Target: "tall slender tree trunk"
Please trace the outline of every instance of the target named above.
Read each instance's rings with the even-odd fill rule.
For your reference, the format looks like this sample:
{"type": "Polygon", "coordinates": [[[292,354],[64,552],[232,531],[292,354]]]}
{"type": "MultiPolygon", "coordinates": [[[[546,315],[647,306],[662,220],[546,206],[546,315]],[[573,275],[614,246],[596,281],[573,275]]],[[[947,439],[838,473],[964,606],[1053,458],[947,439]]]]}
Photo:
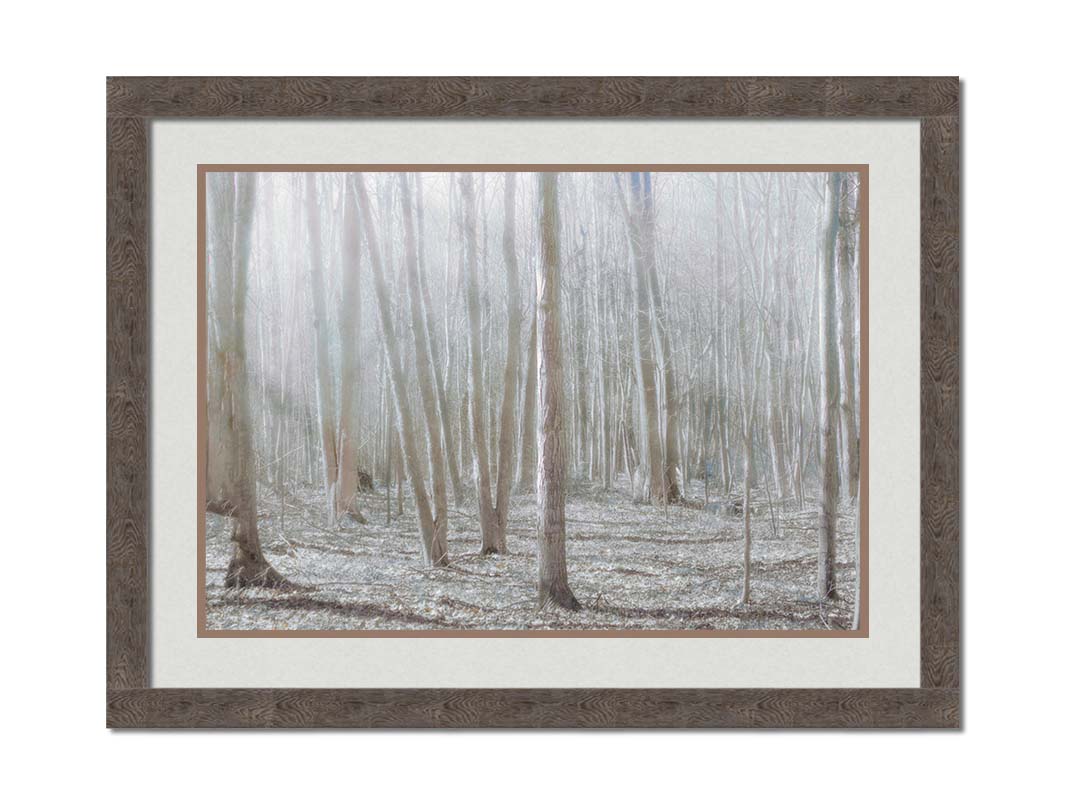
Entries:
{"type": "Polygon", "coordinates": [[[587,237],[584,228],[579,227],[580,243],[574,257],[578,281],[573,291],[568,293],[572,310],[569,316],[572,335],[568,337],[573,345],[574,376],[573,381],[573,408],[575,419],[571,430],[575,455],[573,466],[575,477],[586,472],[588,467],[586,445],[589,426],[588,359],[587,333],[588,329],[588,316],[585,303],[586,281],[588,270],[587,237]]]}
{"type": "MultiPolygon", "coordinates": [[[[635,489],[635,500],[656,501],[663,499],[663,483],[664,475],[655,374],[654,346],[647,274],[647,251],[649,246],[641,220],[643,204],[640,173],[631,173],[631,187],[632,207],[627,215],[633,267],[632,280],[635,308],[633,327],[635,370],[638,377],[638,386],[641,457],[643,474],[635,489]]],[[[625,210],[625,202],[620,193],[620,202],[625,210]]]]}
{"type": "Polygon", "coordinates": [[[580,606],[569,586],[566,562],[566,453],[563,427],[564,413],[562,349],[560,331],[560,256],[557,173],[540,173],[542,262],[538,283],[538,320],[541,333],[539,343],[539,418],[537,494],[538,504],[537,530],[538,544],[538,598],[542,607],[549,604],[576,611],[580,606]]]}
{"type": "Polygon", "coordinates": [[[355,195],[350,176],[345,179],[343,201],[342,267],[343,276],[340,318],[341,342],[341,410],[339,424],[340,451],[336,510],[338,515],[347,515],[360,523],[367,523],[359,507],[359,432],[361,416],[360,403],[362,385],[361,318],[361,245],[355,195]]]}
{"type": "Polygon", "coordinates": [[[652,309],[655,321],[656,337],[659,341],[663,368],[662,394],[665,414],[663,458],[663,489],[666,502],[679,502],[683,494],[680,484],[680,470],[678,410],[676,378],[670,338],[658,275],[655,249],[655,216],[651,184],[651,173],[645,171],[643,175],[642,202],[642,224],[645,229],[645,254],[652,309]]]}
{"type": "MultiPolygon", "coordinates": [[[[353,182],[360,208],[364,234],[370,255],[378,304],[380,322],[390,373],[394,404],[400,424],[400,438],[418,514],[424,561],[430,566],[440,567],[448,565],[447,544],[447,519],[440,520],[442,527],[438,527],[425,484],[423,459],[415,422],[409,403],[408,381],[401,362],[400,343],[396,334],[391,304],[368,195],[361,174],[354,173],[353,182]]],[[[398,485],[398,494],[403,489],[398,485]]]]}
{"type": "Polygon", "coordinates": [[[438,408],[433,375],[429,335],[426,322],[422,295],[419,285],[418,264],[411,195],[405,175],[400,174],[401,203],[404,232],[404,251],[407,279],[407,290],[414,344],[414,364],[430,448],[430,465],[433,496],[433,518],[434,540],[444,541],[447,535],[448,519],[445,457],[443,451],[441,421],[438,415],[438,408]]]}
{"type": "Polygon", "coordinates": [[[483,553],[493,552],[485,546],[494,544],[498,553],[506,552],[506,535],[510,498],[514,475],[517,394],[519,382],[519,365],[521,354],[521,294],[515,245],[515,206],[516,184],[514,173],[505,173],[503,249],[507,286],[507,350],[504,372],[504,383],[501,404],[495,508],[497,540],[491,543],[483,542],[483,553]]]}
{"type": "MultiPolygon", "coordinates": [[[[742,585],[738,603],[748,603],[750,599],[752,534],[751,525],[751,497],[754,479],[753,433],[759,369],[748,356],[747,330],[748,302],[746,290],[742,287],[738,290],[737,307],[737,340],[739,359],[738,379],[740,424],[743,449],[743,500],[742,585]]],[[[737,190],[738,209],[743,209],[741,179],[738,175],[737,190]]],[[[753,349],[754,353],[758,352],[758,342],[753,349]]]]}
{"type": "Polygon", "coordinates": [[[722,185],[725,179],[720,173],[716,178],[716,318],[717,337],[715,359],[715,370],[716,414],[718,434],[722,489],[724,495],[729,495],[732,488],[732,481],[730,457],[728,392],[729,374],[726,363],[725,286],[725,272],[722,228],[725,215],[725,205],[722,193],[722,185]]]}
{"type": "Polygon", "coordinates": [[[609,395],[610,391],[605,331],[606,321],[606,310],[603,298],[602,276],[604,269],[604,262],[601,258],[596,273],[595,299],[597,359],[599,383],[598,390],[597,438],[599,447],[598,456],[601,472],[601,484],[604,489],[610,489],[614,486],[615,472],[610,450],[609,395]]]}
{"type": "Polygon", "coordinates": [[[313,320],[315,335],[316,373],[316,389],[324,483],[329,523],[332,527],[336,523],[338,462],[337,453],[337,432],[334,391],[330,361],[329,341],[324,287],[320,216],[315,173],[307,172],[305,176],[306,180],[305,193],[309,250],[309,269],[313,309],[313,320]]]}
{"type": "Polygon", "coordinates": [[[744,445],[744,487],[742,516],[743,520],[742,586],[739,603],[747,603],[750,599],[752,534],[751,525],[751,498],[753,486],[754,468],[754,454],[752,444],[752,421],[748,412],[742,409],[742,413],[746,418],[743,424],[742,434],[744,445]]]}
{"type": "Polygon", "coordinates": [[[218,366],[221,372],[221,399],[230,414],[215,423],[223,438],[233,445],[232,457],[224,464],[231,471],[224,482],[233,487],[232,514],[234,519],[232,531],[233,548],[224,581],[226,587],[259,586],[282,589],[292,588],[292,584],[275,570],[263,555],[258,532],[257,494],[246,346],[245,317],[251,234],[255,201],[256,175],[246,172],[210,174],[208,196],[212,263],[209,267],[216,290],[215,303],[218,366]]]}
{"type": "Polygon", "coordinates": [[[779,405],[776,401],[777,395],[775,390],[779,385],[778,377],[779,373],[775,363],[777,358],[776,354],[769,354],[767,368],[767,397],[766,401],[767,421],[767,448],[771,462],[771,474],[774,478],[776,494],[779,500],[785,500],[789,489],[789,481],[783,451],[783,425],[779,405]]]}
{"type": "Polygon", "coordinates": [[[527,343],[527,360],[522,419],[521,458],[518,480],[518,490],[523,491],[533,490],[537,463],[537,372],[538,336],[536,298],[535,297],[527,343]]]}
{"type": "Polygon", "coordinates": [[[839,404],[839,388],[836,325],[837,308],[835,294],[836,275],[835,258],[839,224],[839,209],[841,193],[841,173],[832,173],[828,178],[826,193],[826,227],[820,274],[820,349],[822,365],[820,380],[820,417],[821,493],[818,544],[818,597],[822,600],[836,598],[835,563],[836,517],[838,496],[837,437],[839,404]]]}
{"type": "Polygon", "coordinates": [[[854,332],[855,301],[854,292],[854,276],[857,271],[857,242],[858,216],[850,198],[858,196],[859,186],[854,186],[850,178],[842,178],[842,198],[839,204],[839,228],[837,248],[837,327],[840,387],[840,409],[842,433],[845,438],[841,450],[845,460],[844,471],[850,500],[856,501],[859,484],[860,468],[860,450],[858,408],[858,395],[854,378],[854,366],[856,351],[854,332]]]}
{"type": "Polygon", "coordinates": [[[415,173],[415,189],[416,215],[418,223],[419,253],[419,282],[421,289],[430,349],[430,353],[440,421],[442,429],[444,448],[455,501],[458,505],[463,502],[465,495],[459,463],[459,456],[455,443],[450,406],[438,343],[438,334],[427,280],[425,274],[425,262],[423,226],[424,210],[423,211],[421,174],[415,173]]]}
{"type": "Polygon", "coordinates": [[[503,532],[499,527],[492,497],[492,478],[486,428],[486,399],[483,358],[483,314],[478,266],[474,192],[471,173],[462,173],[458,179],[463,203],[463,224],[466,254],[466,288],[469,353],[468,390],[470,401],[470,419],[483,554],[504,552],[503,532]]]}

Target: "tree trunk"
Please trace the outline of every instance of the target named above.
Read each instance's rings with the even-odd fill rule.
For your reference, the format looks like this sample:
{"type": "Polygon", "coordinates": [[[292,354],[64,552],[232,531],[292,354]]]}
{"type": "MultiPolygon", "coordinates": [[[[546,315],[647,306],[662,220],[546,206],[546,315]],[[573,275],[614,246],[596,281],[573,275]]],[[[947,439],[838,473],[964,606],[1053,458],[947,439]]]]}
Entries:
{"type": "Polygon", "coordinates": [[[528,338],[526,376],[524,391],[522,432],[521,445],[521,461],[518,479],[518,489],[525,492],[533,489],[537,462],[537,371],[538,337],[536,299],[535,300],[528,338]]]}
{"type": "Polygon", "coordinates": [[[444,447],[455,503],[460,504],[464,501],[465,493],[461,477],[458,454],[453,433],[452,417],[438,344],[438,338],[434,313],[427,280],[425,274],[425,262],[423,226],[423,209],[421,179],[420,173],[415,173],[415,186],[416,214],[418,222],[419,246],[419,283],[421,289],[435,386],[444,447]]]}
{"type": "Polygon", "coordinates": [[[496,543],[498,553],[506,552],[506,534],[511,490],[514,476],[515,448],[516,408],[519,379],[519,365],[521,353],[521,296],[515,242],[515,206],[516,184],[514,173],[505,173],[503,252],[507,282],[508,328],[503,393],[501,402],[497,473],[496,508],[498,539],[496,543]]]}
{"type": "Polygon", "coordinates": [[[716,321],[717,335],[715,361],[715,371],[716,413],[721,471],[722,492],[724,496],[729,496],[732,488],[732,480],[730,456],[728,399],[729,373],[726,363],[725,286],[725,270],[722,228],[725,215],[725,205],[722,193],[722,187],[725,177],[720,173],[716,178],[716,321]]]}
{"type": "Polygon", "coordinates": [[[645,252],[652,310],[654,315],[656,336],[659,342],[663,368],[662,392],[665,415],[663,459],[663,489],[666,502],[676,503],[682,499],[683,493],[679,484],[680,472],[677,394],[675,372],[671,345],[656,263],[655,248],[655,218],[651,186],[651,173],[644,172],[643,179],[642,223],[645,229],[645,252]]]}
{"type": "MultiPolygon", "coordinates": [[[[743,484],[743,509],[742,585],[738,603],[749,603],[750,597],[752,533],[751,526],[751,498],[754,474],[753,432],[759,370],[758,365],[752,366],[757,357],[748,358],[747,325],[748,300],[745,287],[739,286],[737,301],[738,388],[740,397],[739,407],[744,469],[743,484]],[[748,382],[750,376],[752,384],[750,388],[748,382]]],[[[738,174],[737,187],[737,207],[744,219],[741,178],[738,174]]],[[[758,354],[758,341],[752,351],[758,354]]],[[[744,280],[739,278],[739,282],[743,284],[744,280]]],[[[747,269],[743,265],[738,269],[747,269]]]]}
{"type": "Polygon", "coordinates": [[[856,232],[858,228],[857,212],[851,207],[850,196],[858,195],[859,186],[852,187],[852,181],[843,178],[843,195],[839,204],[839,230],[837,248],[837,327],[840,387],[840,408],[842,431],[845,438],[841,449],[845,460],[844,469],[850,500],[856,500],[859,483],[860,467],[860,449],[857,393],[854,378],[854,363],[856,351],[853,322],[855,311],[855,300],[853,292],[853,278],[857,270],[857,251],[856,232]]]}
{"type": "Polygon", "coordinates": [[[538,284],[538,321],[540,330],[539,365],[539,418],[537,494],[538,502],[537,532],[538,542],[538,596],[541,607],[551,604],[565,609],[576,610],[580,607],[569,586],[567,577],[565,536],[566,456],[563,426],[564,413],[562,349],[560,338],[560,275],[559,212],[556,173],[540,173],[542,261],[538,284]]]}
{"type": "Polygon", "coordinates": [[[207,405],[208,427],[206,462],[206,511],[234,518],[238,509],[237,464],[238,441],[233,394],[236,377],[234,360],[233,227],[235,208],[233,173],[210,173],[207,195],[208,245],[208,284],[212,297],[208,332],[209,342],[209,368],[207,372],[207,405]]]}
{"type": "Polygon", "coordinates": [[[307,172],[306,177],[306,203],[309,251],[309,267],[315,336],[316,370],[316,386],[323,473],[329,525],[333,526],[336,522],[338,461],[337,456],[337,433],[334,389],[331,369],[324,286],[320,217],[315,181],[315,173],[307,172]]]}
{"type": "Polygon", "coordinates": [[[341,343],[341,411],[339,423],[340,452],[336,510],[339,515],[347,515],[361,524],[367,523],[359,507],[359,432],[361,415],[360,402],[362,384],[361,319],[361,244],[354,188],[350,176],[345,179],[344,194],[342,257],[343,280],[340,319],[341,343]]]}
{"type": "Polygon", "coordinates": [[[838,235],[839,210],[841,191],[841,173],[833,173],[829,176],[826,192],[826,228],[820,275],[820,347],[822,364],[820,394],[820,451],[822,462],[818,547],[818,596],[820,600],[836,598],[835,565],[836,513],[838,500],[837,435],[839,403],[838,355],[836,349],[836,339],[835,254],[838,235]]]}
{"type": "Polygon", "coordinates": [[[574,469],[577,477],[587,472],[588,467],[586,446],[589,427],[588,358],[587,336],[588,316],[585,303],[586,279],[588,272],[587,238],[584,228],[580,228],[581,243],[574,257],[578,283],[568,295],[572,309],[569,317],[572,334],[569,338],[573,344],[573,361],[574,369],[572,405],[575,417],[571,431],[574,444],[574,469]]]}
{"type": "Polygon", "coordinates": [[[402,213],[404,229],[404,246],[407,277],[407,289],[414,343],[414,358],[416,375],[430,447],[430,464],[433,495],[433,522],[435,538],[444,540],[447,534],[447,492],[445,459],[443,450],[441,422],[438,415],[429,339],[424,310],[422,294],[419,287],[418,264],[411,197],[405,174],[400,174],[400,180],[402,213]]]}
{"type": "MultiPolygon", "coordinates": [[[[400,344],[396,333],[391,305],[368,196],[360,173],[354,173],[353,181],[360,208],[364,234],[370,255],[384,345],[387,354],[394,404],[400,424],[401,444],[418,513],[424,561],[427,565],[435,567],[447,566],[447,518],[436,520],[424,482],[424,466],[415,423],[410,407],[407,377],[401,363],[400,344]]],[[[398,485],[398,507],[402,489],[398,485]]]]}
{"type": "Polygon", "coordinates": [[[483,319],[480,283],[478,274],[477,241],[475,222],[475,203],[471,173],[462,173],[458,180],[463,201],[466,277],[465,283],[467,304],[469,353],[468,370],[468,390],[470,401],[470,419],[482,544],[481,553],[488,554],[503,552],[505,547],[503,532],[500,528],[492,498],[492,479],[486,428],[486,398],[484,378],[482,327],[483,319]]]}
{"type": "Polygon", "coordinates": [[[744,443],[744,484],[743,507],[743,543],[742,566],[742,587],[739,599],[739,603],[748,603],[750,599],[751,565],[752,536],[751,525],[751,497],[753,485],[753,455],[751,420],[746,423],[743,433],[744,443]]]}
{"type": "MultiPolygon", "coordinates": [[[[640,173],[631,173],[632,207],[627,215],[633,267],[632,280],[635,308],[633,327],[635,370],[638,377],[639,414],[642,473],[634,499],[654,502],[663,499],[663,482],[664,476],[655,375],[654,346],[647,274],[648,242],[645,229],[641,222],[643,204],[640,173]]],[[[620,192],[620,202],[625,212],[625,201],[620,192]]]]}
{"type": "Polygon", "coordinates": [[[606,305],[603,299],[602,276],[605,266],[604,260],[600,259],[596,275],[595,300],[597,357],[598,379],[598,412],[597,429],[598,455],[602,488],[611,489],[614,485],[615,473],[609,447],[610,427],[608,404],[609,389],[608,364],[605,330],[606,305]]]}
{"type": "Polygon", "coordinates": [[[259,586],[282,589],[294,588],[292,584],[275,570],[263,555],[259,539],[256,478],[254,459],[245,330],[245,311],[256,176],[248,171],[235,174],[229,173],[211,173],[208,195],[213,262],[208,269],[214,274],[217,348],[219,359],[222,404],[230,409],[228,417],[217,421],[216,427],[234,447],[225,467],[232,470],[223,483],[233,487],[232,512],[234,519],[232,534],[233,547],[224,582],[225,587],[259,586]]]}

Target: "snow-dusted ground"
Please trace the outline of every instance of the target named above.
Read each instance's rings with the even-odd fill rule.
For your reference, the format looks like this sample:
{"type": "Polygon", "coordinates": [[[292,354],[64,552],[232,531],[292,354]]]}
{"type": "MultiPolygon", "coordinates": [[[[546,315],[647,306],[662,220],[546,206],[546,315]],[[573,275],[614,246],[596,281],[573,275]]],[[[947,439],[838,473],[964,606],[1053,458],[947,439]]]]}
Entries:
{"type": "MultiPolygon", "coordinates": [[[[821,606],[815,602],[816,558],[816,510],[776,509],[773,519],[764,501],[753,518],[751,602],[739,607],[742,548],[742,520],[688,507],[657,507],[632,505],[625,492],[587,489],[570,493],[567,504],[567,554],[570,585],[584,608],[579,612],[538,609],[536,598],[535,499],[531,494],[513,497],[507,556],[479,557],[480,538],[474,507],[450,508],[448,540],[451,568],[429,570],[422,565],[413,501],[407,497],[404,516],[385,525],[385,494],[362,495],[368,526],[345,521],[338,530],[327,529],[321,492],[286,502],[284,510],[275,496],[260,492],[260,533],[266,555],[284,575],[307,588],[289,594],[257,589],[237,591],[222,588],[229,550],[230,520],[207,514],[207,622],[210,629],[336,630],[457,629],[826,629],[850,627],[854,586],[853,513],[842,507],[837,545],[838,600],[821,606]]],[[[703,502],[703,484],[692,484],[689,495],[703,502]]]]}

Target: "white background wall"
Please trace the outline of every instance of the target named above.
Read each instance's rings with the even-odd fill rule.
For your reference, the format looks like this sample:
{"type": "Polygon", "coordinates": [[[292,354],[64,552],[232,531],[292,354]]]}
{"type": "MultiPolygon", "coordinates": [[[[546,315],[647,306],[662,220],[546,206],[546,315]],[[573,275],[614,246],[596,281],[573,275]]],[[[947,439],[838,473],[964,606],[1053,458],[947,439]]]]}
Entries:
{"type": "Polygon", "coordinates": [[[1042,796],[1057,786],[1062,733],[1052,720],[1064,712],[1062,645],[1063,486],[1062,303],[1065,288],[1062,126],[1062,45],[1046,4],[1027,1],[983,8],[973,3],[713,3],[439,2],[432,4],[222,2],[14,5],[4,11],[3,127],[8,153],[0,183],[4,246],[0,253],[0,336],[4,349],[3,511],[0,518],[6,603],[4,653],[5,782],[21,797],[122,784],[128,796],[184,797],[291,792],[310,798],[329,791],[352,796],[529,796],[700,795],[820,797],[848,794],[872,798],[1011,790],[1015,796],[1042,796]],[[271,734],[109,733],[104,730],[104,79],[107,74],[958,74],[964,77],[965,449],[965,732],[961,734],[818,733],[412,734],[271,734]]]}

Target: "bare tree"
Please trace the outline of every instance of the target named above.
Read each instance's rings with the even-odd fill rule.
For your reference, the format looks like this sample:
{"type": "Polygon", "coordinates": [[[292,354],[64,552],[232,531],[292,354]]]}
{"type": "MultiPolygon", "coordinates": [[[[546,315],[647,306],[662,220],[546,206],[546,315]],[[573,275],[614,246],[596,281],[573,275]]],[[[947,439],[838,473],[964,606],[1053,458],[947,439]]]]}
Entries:
{"type": "Polygon", "coordinates": [[[756,265],[766,273],[766,259],[767,237],[764,231],[762,254],[757,251],[753,229],[754,223],[747,211],[742,176],[737,174],[735,227],[738,233],[738,250],[744,256],[740,259],[739,274],[740,287],[737,298],[738,350],[738,388],[740,397],[739,408],[744,470],[742,580],[739,603],[748,603],[750,598],[752,535],[752,496],[756,469],[754,447],[755,414],[758,403],[760,364],[764,350],[764,326],[757,326],[750,352],[748,321],[751,305],[761,312],[764,296],[755,296],[756,265]]]}
{"type": "Polygon", "coordinates": [[[404,231],[404,247],[407,278],[407,289],[413,334],[415,370],[430,447],[430,465],[433,496],[433,518],[435,535],[443,539],[446,535],[448,522],[445,461],[443,449],[441,422],[439,418],[431,360],[431,353],[422,295],[419,287],[418,264],[412,208],[411,194],[405,175],[400,175],[401,203],[404,231]]]}
{"type": "Polygon", "coordinates": [[[538,282],[538,319],[540,331],[539,364],[539,433],[537,490],[538,506],[537,530],[538,540],[538,596],[540,605],[553,604],[565,609],[576,610],[580,607],[568,584],[566,559],[566,451],[563,427],[564,414],[562,348],[560,338],[560,257],[557,173],[540,173],[542,262],[538,282]]]}
{"type": "Polygon", "coordinates": [[[505,536],[513,478],[516,446],[516,410],[519,379],[521,340],[521,295],[515,241],[515,202],[516,186],[514,173],[506,173],[505,180],[503,251],[507,283],[507,350],[503,377],[504,383],[501,403],[495,515],[497,531],[496,544],[498,552],[506,552],[505,536]]]}
{"type": "Polygon", "coordinates": [[[470,408],[470,426],[474,457],[483,554],[502,552],[504,547],[503,532],[499,528],[492,498],[491,475],[486,427],[486,422],[482,330],[483,326],[482,305],[477,253],[478,249],[475,216],[475,203],[471,173],[462,173],[458,179],[463,202],[463,225],[465,248],[465,278],[468,331],[468,392],[470,408]]]}
{"type": "Polygon", "coordinates": [[[463,173],[459,182],[464,208],[464,226],[467,256],[466,283],[469,341],[469,379],[471,432],[474,446],[483,555],[505,553],[507,520],[514,465],[515,414],[520,352],[521,322],[520,295],[517,258],[515,251],[515,178],[513,173],[505,174],[505,212],[503,238],[503,251],[507,284],[508,326],[506,359],[504,368],[500,420],[496,498],[494,503],[491,484],[492,470],[486,426],[486,389],[484,378],[482,329],[484,324],[480,283],[478,273],[474,191],[470,173],[463,173]]]}
{"type": "Polygon", "coordinates": [[[360,208],[364,235],[369,250],[378,304],[379,317],[389,368],[394,404],[400,424],[400,438],[419,518],[424,561],[430,566],[441,567],[448,565],[447,542],[447,516],[436,517],[425,486],[423,457],[416,431],[416,424],[409,404],[408,381],[401,362],[400,343],[394,326],[392,309],[369,199],[361,173],[354,173],[353,183],[360,208]]]}
{"type": "Polygon", "coordinates": [[[421,174],[416,172],[414,176],[416,214],[418,222],[418,249],[419,283],[421,288],[432,367],[445,453],[456,504],[463,503],[465,494],[460,471],[458,454],[454,439],[450,405],[438,342],[438,333],[428,283],[425,274],[425,242],[421,174]]]}
{"type": "Polygon", "coordinates": [[[674,362],[665,308],[656,266],[655,218],[650,171],[642,174],[640,223],[644,229],[646,268],[652,310],[655,322],[655,332],[659,347],[663,375],[662,386],[663,407],[665,414],[663,457],[663,496],[666,502],[679,502],[683,493],[680,486],[680,466],[677,392],[674,362]]]}
{"type": "Polygon", "coordinates": [[[860,449],[857,382],[854,378],[853,364],[857,363],[853,323],[855,302],[854,287],[857,270],[858,238],[858,203],[859,183],[843,175],[839,211],[839,229],[837,245],[837,297],[836,320],[838,344],[840,391],[840,415],[843,440],[841,451],[845,460],[844,471],[850,500],[856,501],[860,475],[860,449]]]}
{"type": "Polygon", "coordinates": [[[714,394],[720,458],[721,484],[723,493],[728,495],[732,487],[732,481],[730,457],[728,398],[729,371],[726,364],[726,311],[725,256],[723,230],[725,218],[725,205],[722,192],[725,176],[720,174],[715,177],[715,201],[716,215],[715,238],[715,269],[716,281],[715,288],[716,302],[715,321],[716,329],[714,394]]]}
{"type": "Polygon", "coordinates": [[[305,193],[309,255],[308,264],[312,298],[315,336],[316,370],[316,389],[324,483],[329,522],[331,526],[336,524],[338,463],[337,452],[337,433],[334,385],[330,360],[329,336],[323,273],[323,262],[319,203],[317,194],[315,173],[308,172],[304,174],[306,180],[305,193]]]}
{"type": "Polygon", "coordinates": [[[521,454],[517,483],[520,491],[529,491],[534,487],[537,459],[537,366],[538,340],[536,298],[535,296],[527,343],[527,360],[522,419],[521,454]]]}
{"type": "Polygon", "coordinates": [[[822,362],[820,400],[820,452],[822,463],[818,545],[818,597],[822,600],[836,598],[835,561],[836,517],[838,496],[837,437],[839,403],[838,362],[836,330],[836,247],[838,235],[841,193],[841,173],[831,173],[827,178],[825,208],[826,222],[820,276],[820,350],[822,362]]]}
{"type": "Polygon", "coordinates": [[[345,514],[361,523],[367,523],[359,507],[359,492],[360,488],[359,461],[360,394],[362,387],[362,355],[360,351],[362,323],[361,304],[361,244],[355,196],[351,176],[347,176],[344,184],[343,203],[342,265],[343,277],[340,317],[341,351],[341,411],[339,423],[339,440],[340,444],[338,485],[336,495],[336,510],[338,515],[345,514]]]}
{"type": "Polygon", "coordinates": [[[628,211],[625,200],[619,191],[620,205],[626,217],[632,258],[632,289],[634,297],[633,332],[635,371],[639,380],[638,395],[640,405],[639,418],[641,434],[639,438],[642,475],[635,487],[635,500],[656,501],[664,498],[664,467],[660,435],[659,416],[655,376],[655,359],[651,309],[648,282],[648,266],[651,245],[646,227],[642,222],[644,216],[641,180],[641,174],[636,172],[630,175],[632,205],[628,211]]]}
{"type": "Polygon", "coordinates": [[[293,586],[271,566],[262,552],[258,529],[257,495],[245,330],[245,315],[256,175],[246,172],[234,173],[210,173],[208,194],[212,264],[208,265],[213,277],[216,340],[214,350],[219,376],[222,405],[228,412],[212,426],[218,431],[230,430],[220,438],[234,448],[224,465],[230,472],[222,482],[233,490],[230,512],[234,519],[232,531],[233,547],[224,582],[227,587],[259,586],[284,589],[293,586]]]}

